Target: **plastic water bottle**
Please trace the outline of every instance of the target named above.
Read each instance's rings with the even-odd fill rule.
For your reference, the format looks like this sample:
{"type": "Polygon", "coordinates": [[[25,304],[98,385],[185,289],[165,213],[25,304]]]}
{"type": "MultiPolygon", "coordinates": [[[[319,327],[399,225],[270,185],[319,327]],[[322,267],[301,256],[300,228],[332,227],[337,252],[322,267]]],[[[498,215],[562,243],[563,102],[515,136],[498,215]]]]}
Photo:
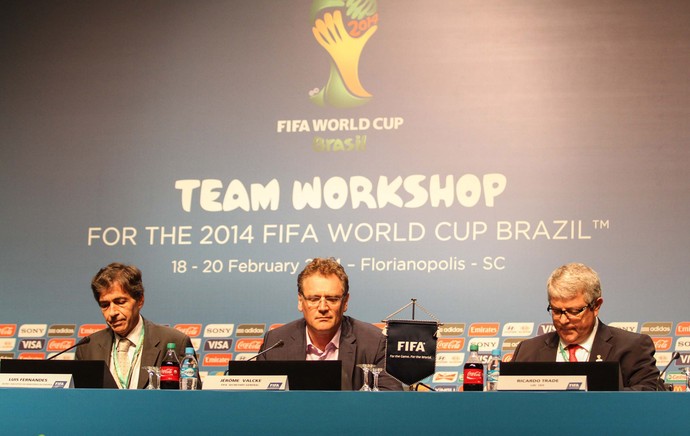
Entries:
{"type": "Polygon", "coordinates": [[[198,363],[194,355],[194,347],[186,347],[185,351],[185,355],[180,365],[180,390],[197,390],[198,374],[198,363]]]}
{"type": "Polygon", "coordinates": [[[498,381],[500,374],[500,367],[501,357],[499,349],[494,349],[491,354],[487,369],[487,391],[496,391],[498,386],[498,381]]]}
{"type": "Polygon", "coordinates": [[[478,345],[473,343],[470,347],[470,355],[464,366],[463,377],[463,391],[484,391],[484,366],[478,354],[478,345]]]}
{"type": "Polygon", "coordinates": [[[180,365],[175,351],[176,345],[175,343],[168,343],[166,348],[167,350],[166,354],[161,364],[160,371],[160,389],[179,389],[180,369],[180,365]]]}

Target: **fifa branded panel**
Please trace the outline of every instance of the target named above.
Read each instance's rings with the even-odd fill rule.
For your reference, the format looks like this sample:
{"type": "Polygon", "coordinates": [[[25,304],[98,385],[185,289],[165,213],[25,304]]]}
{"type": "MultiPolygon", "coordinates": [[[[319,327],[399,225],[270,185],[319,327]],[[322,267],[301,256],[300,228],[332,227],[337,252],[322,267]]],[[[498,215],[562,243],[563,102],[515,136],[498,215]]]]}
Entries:
{"type": "Polygon", "coordinates": [[[0,352],[9,351],[13,351],[15,348],[17,342],[17,338],[0,338],[0,352]]]}

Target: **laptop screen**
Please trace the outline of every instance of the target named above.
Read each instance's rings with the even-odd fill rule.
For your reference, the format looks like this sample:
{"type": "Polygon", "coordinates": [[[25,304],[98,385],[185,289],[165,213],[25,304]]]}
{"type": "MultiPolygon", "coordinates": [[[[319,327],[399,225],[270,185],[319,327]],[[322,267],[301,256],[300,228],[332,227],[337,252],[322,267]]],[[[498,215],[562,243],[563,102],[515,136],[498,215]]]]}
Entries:
{"type": "Polygon", "coordinates": [[[589,391],[616,391],[620,390],[620,369],[619,362],[611,361],[603,362],[505,362],[501,363],[500,370],[500,375],[520,375],[533,376],[556,375],[587,375],[587,385],[589,391]]]}
{"type": "Polygon", "coordinates": [[[229,361],[226,375],[288,375],[289,390],[329,390],[334,391],[341,390],[341,374],[342,362],[338,360],[330,361],[311,361],[289,360],[287,361],[229,361]]]}

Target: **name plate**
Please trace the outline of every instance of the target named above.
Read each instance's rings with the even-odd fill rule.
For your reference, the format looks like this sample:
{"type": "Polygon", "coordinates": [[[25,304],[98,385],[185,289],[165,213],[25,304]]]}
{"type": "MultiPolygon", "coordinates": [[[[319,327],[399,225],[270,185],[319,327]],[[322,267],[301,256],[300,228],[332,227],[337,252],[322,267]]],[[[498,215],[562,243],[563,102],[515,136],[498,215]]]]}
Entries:
{"type": "Polygon", "coordinates": [[[40,388],[61,389],[74,388],[73,380],[71,374],[38,374],[8,373],[2,373],[0,376],[0,388],[40,388]]]}
{"type": "Polygon", "coordinates": [[[498,382],[498,391],[587,391],[587,380],[586,375],[568,375],[546,376],[508,375],[500,375],[498,382]]]}
{"type": "Polygon", "coordinates": [[[254,375],[218,375],[216,376],[210,375],[205,377],[202,388],[204,390],[220,390],[243,391],[284,391],[289,390],[287,375],[266,375],[262,376],[254,375]]]}

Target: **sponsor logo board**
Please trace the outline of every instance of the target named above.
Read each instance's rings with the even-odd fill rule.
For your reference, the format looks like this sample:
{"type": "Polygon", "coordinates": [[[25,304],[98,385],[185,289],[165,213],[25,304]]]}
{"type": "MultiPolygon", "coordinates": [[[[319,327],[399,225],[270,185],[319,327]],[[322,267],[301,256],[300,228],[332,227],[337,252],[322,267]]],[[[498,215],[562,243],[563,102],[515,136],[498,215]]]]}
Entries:
{"type": "Polygon", "coordinates": [[[235,345],[235,351],[242,352],[258,352],[263,344],[263,339],[238,339],[235,345]]]}
{"type": "Polygon", "coordinates": [[[229,360],[232,360],[232,353],[209,353],[205,354],[202,362],[203,366],[227,366],[229,360]]]}
{"type": "Polygon", "coordinates": [[[201,324],[177,324],[173,327],[179,331],[190,337],[190,338],[199,336],[201,331],[201,324]]]}
{"type": "Polygon", "coordinates": [[[672,342],[673,342],[671,337],[653,337],[652,339],[654,343],[655,347],[657,351],[667,351],[671,349],[672,342]]]}
{"type": "Polygon", "coordinates": [[[635,333],[637,333],[638,328],[639,324],[638,322],[613,322],[608,324],[609,326],[635,333]]]}
{"type": "Polygon", "coordinates": [[[78,336],[81,337],[89,336],[90,335],[106,328],[108,327],[104,324],[84,324],[79,327],[78,336]]]}
{"type": "Polygon", "coordinates": [[[232,339],[206,339],[204,343],[204,352],[213,351],[231,351],[232,347],[232,339]]]}
{"type": "Polygon", "coordinates": [[[666,336],[670,334],[672,330],[673,324],[672,322],[647,322],[642,325],[641,333],[646,334],[650,336],[666,336]]]}
{"type": "Polygon", "coordinates": [[[504,325],[502,332],[502,336],[511,336],[526,337],[531,336],[534,330],[534,323],[528,322],[509,322],[504,325]]]}
{"type": "Polygon", "coordinates": [[[262,337],[265,333],[266,329],[264,324],[238,324],[235,335],[238,337],[262,337]]]}
{"type": "Polygon", "coordinates": [[[45,336],[47,331],[47,324],[24,324],[19,327],[18,337],[23,338],[39,338],[45,336]]]}
{"type": "Polygon", "coordinates": [[[74,338],[63,338],[59,339],[53,338],[48,341],[47,347],[47,351],[57,352],[65,350],[74,345],[75,345],[76,341],[74,338]]]}
{"type": "Polygon", "coordinates": [[[0,324],[0,337],[10,337],[15,335],[17,329],[17,325],[15,324],[0,324]]]}
{"type": "Polygon", "coordinates": [[[473,337],[479,337],[496,336],[499,331],[499,323],[472,323],[470,326],[468,336],[473,337]]]}
{"type": "Polygon", "coordinates": [[[461,351],[464,347],[465,338],[441,338],[437,340],[437,351],[461,351]]]}
{"type": "Polygon", "coordinates": [[[48,337],[69,337],[74,335],[76,330],[76,324],[54,324],[49,327],[48,332],[48,337]]]}
{"type": "Polygon", "coordinates": [[[232,336],[234,329],[234,324],[210,324],[205,327],[204,332],[204,337],[219,338],[228,338],[232,336]]]}
{"type": "Polygon", "coordinates": [[[470,351],[470,346],[474,345],[474,344],[478,345],[480,353],[491,353],[492,350],[499,348],[499,338],[495,337],[496,338],[471,338],[468,342],[467,351],[470,351]]]}
{"type": "Polygon", "coordinates": [[[441,337],[452,337],[463,336],[465,331],[465,323],[447,323],[438,327],[439,329],[441,337]]]}
{"type": "Polygon", "coordinates": [[[436,367],[456,367],[462,365],[464,361],[465,353],[437,353],[436,358],[436,367]]]}
{"type": "Polygon", "coordinates": [[[690,336],[690,322],[679,322],[676,327],[676,331],[675,335],[678,336],[690,336]]]}

